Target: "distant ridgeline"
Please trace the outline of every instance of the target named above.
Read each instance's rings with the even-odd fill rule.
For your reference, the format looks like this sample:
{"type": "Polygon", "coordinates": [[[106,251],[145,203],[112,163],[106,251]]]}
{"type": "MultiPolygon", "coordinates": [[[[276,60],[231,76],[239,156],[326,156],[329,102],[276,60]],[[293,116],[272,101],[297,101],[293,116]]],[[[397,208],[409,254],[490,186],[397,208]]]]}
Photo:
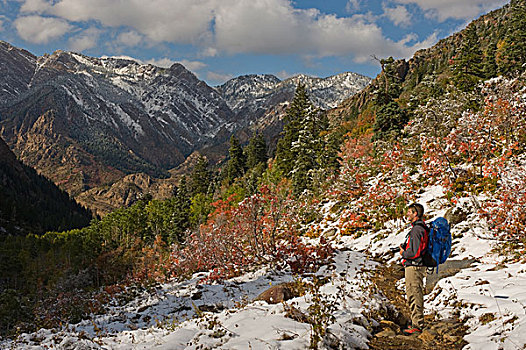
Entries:
{"type": "MultiPolygon", "coordinates": [[[[463,30],[439,41],[434,47],[417,51],[410,60],[381,59],[382,71],[365,89],[345,101],[337,108],[331,111],[331,119],[341,120],[343,129],[340,133],[350,132],[356,134],[374,130],[374,139],[385,139],[396,137],[414,114],[415,108],[434,98],[442,98],[448,93],[460,93],[473,91],[484,80],[499,76],[516,76],[526,69],[526,2],[522,0],[512,0],[509,4],[473,21],[463,30]]],[[[466,105],[467,108],[477,108],[477,105],[466,105]]]]}
{"type": "Polygon", "coordinates": [[[91,214],[87,209],[83,208],[70,198],[68,194],[61,190],[50,181],[31,168],[19,162],[4,141],[0,138],[0,235],[17,235],[29,233],[41,234],[47,231],[71,229],[87,225],[92,218],[91,214]]]}

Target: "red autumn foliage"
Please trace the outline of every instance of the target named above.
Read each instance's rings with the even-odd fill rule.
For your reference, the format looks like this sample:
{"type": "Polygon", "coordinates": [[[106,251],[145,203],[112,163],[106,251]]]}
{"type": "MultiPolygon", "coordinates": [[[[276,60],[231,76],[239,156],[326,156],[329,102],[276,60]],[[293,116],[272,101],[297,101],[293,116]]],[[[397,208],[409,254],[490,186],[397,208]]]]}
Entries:
{"type": "Polygon", "coordinates": [[[458,175],[454,172],[458,166],[468,170],[476,176],[499,179],[501,176],[500,172],[513,157],[525,150],[521,147],[526,141],[526,104],[516,85],[496,84],[489,83],[482,92],[486,95],[484,107],[480,112],[466,112],[458,120],[457,127],[451,130],[449,134],[444,137],[425,135],[421,136],[421,147],[424,152],[422,159],[422,167],[427,175],[446,186],[451,186],[458,175]]]}
{"type": "Polygon", "coordinates": [[[341,162],[341,170],[336,189],[331,194],[350,204],[349,208],[343,211],[341,220],[342,224],[341,230],[345,234],[355,234],[363,230],[378,226],[391,219],[397,218],[403,215],[403,208],[406,202],[413,198],[413,184],[411,178],[404,172],[406,155],[402,146],[397,143],[390,145],[383,150],[374,147],[372,140],[372,134],[366,134],[356,138],[349,137],[342,147],[340,154],[341,162]]]}
{"type": "Polygon", "coordinates": [[[225,201],[221,200],[214,203],[215,210],[210,216],[206,224],[202,225],[199,230],[188,237],[184,248],[175,250],[172,254],[173,272],[174,276],[185,276],[200,271],[212,271],[207,280],[225,279],[236,276],[255,266],[270,263],[280,266],[289,266],[294,270],[309,269],[323,263],[332,252],[329,244],[311,245],[303,242],[297,227],[298,219],[295,208],[296,204],[291,198],[286,182],[282,181],[277,187],[263,186],[257,194],[245,199],[237,205],[232,202],[232,197],[225,201]]]}
{"type": "MultiPolygon", "coordinates": [[[[523,81],[517,79],[488,82],[482,91],[486,96],[483,108],[480,112],[466,112],[458,120],[457,127],[444,137],[435,137],[428,135],[421,135],[421,147],[424,152],[422,159],[422,167],[430,178],[454,190],[458,189],[458,182],[468,183],[495,184],[491,186],[478,186],[479,191],[486,191],[488,199],[483,202],[479,212],[488,222],[496,237],[509,240],[525,240],[526,218],[526,166],[519,160],[525,151],[526,137],[526,102],[524,96],[525,87],[523,81]],[[463,178],[459,178],[459,169],[463,170],[464,174],[463,178]]],[[[469,194],[472,188],[461,187],[469,194]]],[[[456,195],[463,195],[458,190],[456,195]]]]}
{"type": "Polygon", "coordinates": [[[508,177],[499,187],[496,192],[489,200],[485,201],[481,210],[481,214],[485,217],[494,233],[498,238],[514,241],[521,241],[526,244],[526,166],[518,166],[513,168],[513,174],[508,173],[508,177]]]}

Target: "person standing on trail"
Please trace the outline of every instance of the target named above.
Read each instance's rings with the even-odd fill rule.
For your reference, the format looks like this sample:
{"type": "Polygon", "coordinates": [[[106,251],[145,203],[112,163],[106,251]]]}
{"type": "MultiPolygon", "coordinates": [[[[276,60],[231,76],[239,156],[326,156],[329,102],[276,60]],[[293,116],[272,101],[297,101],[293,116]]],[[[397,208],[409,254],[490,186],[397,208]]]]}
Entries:
{"type": "Polygon", "coordinates": [[[408,207],[406,216],[412,225],[412,227],[406,238],[405,242],[400,246],[400,253],[403,259],[402,262],[405,268],[405,280],[407,301],[411,312],[411,325],[402,331],[406,335],[420,334],[424,326],[423,304],[424,286],[423,282],[426,271],[426,267],[423,262],[423,257],[427,247],[429,230],[423,220],[424,209],[422,205],[417,203],[413,203],[408,207]]]}

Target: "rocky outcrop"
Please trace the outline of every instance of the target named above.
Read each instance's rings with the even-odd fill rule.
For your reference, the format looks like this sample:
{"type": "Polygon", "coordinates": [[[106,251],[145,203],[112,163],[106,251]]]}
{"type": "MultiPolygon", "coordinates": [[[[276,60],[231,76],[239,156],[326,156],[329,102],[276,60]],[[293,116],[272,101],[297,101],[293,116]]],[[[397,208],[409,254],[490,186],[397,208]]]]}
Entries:
{"type": "Polygon", "coordinates": [[[288,300],[298,296],[298,294],[293,286],[289,283],[284,283],[271,287],[260,294],[255,300],[261,300],[266,302],[270,304],[274,304],[281,303],[288,300]]]}

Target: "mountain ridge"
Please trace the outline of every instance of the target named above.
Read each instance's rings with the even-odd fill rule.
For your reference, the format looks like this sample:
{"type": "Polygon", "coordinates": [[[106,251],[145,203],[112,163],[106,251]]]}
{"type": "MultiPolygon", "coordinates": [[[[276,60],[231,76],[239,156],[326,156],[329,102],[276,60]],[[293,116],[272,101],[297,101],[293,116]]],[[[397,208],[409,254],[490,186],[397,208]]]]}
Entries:
{"type": "MultiPolygon", "coordinates": [[[[72,194],[77,195],[90,188],[109,184],[128,174],[143,173],[157,178],[167,177],[169,170],[183,163],[186,157],[196,151],[206,152],[213,163],[225,158],[225,146],[233,133],[251,133],[250,129],[265,128],[269,139],[276,138],[281,128],[279,116],[283,114],[282,105],[292,98],[295,81],[271,78],[272,86],[266,90],[256,82],[246,81],[254,90],[252,95],[222,95],[221,89],[211,87],[179,63],[163,68],[129,59],[105,57],[100,58],[59,50],[39,57],[1,41],[0,52],[1,68],[5,78],[0,84],[0,134],[19,158],[28,165],[37,169],[72,194]],[[269,113],[279,120],[277,124],[261,123],[269,113]],[[54,127],[44,129],[44,121],[54,127]]],[[[331,98],[343,99],[358,90],[369,81],[364,77],[354,86],[341,85],[331,98]]],[[[301,77],[297,79],[316,79],[301,77]]]]}

